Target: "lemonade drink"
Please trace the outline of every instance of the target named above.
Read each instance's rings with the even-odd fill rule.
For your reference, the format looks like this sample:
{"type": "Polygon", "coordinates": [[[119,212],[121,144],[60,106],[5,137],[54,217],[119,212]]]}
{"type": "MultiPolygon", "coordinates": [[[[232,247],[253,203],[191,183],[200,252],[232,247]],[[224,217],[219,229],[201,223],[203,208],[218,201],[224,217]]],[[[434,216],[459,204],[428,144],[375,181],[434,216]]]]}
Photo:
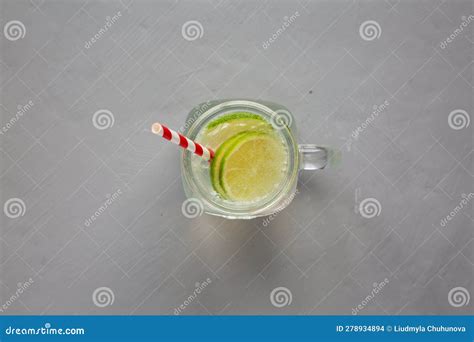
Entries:
{"type": "Polygon", "coordinates": [[[279,104],[261,100],[233,99],[212,100],[194,107],[188,115],[182,132],[186,137],[211,149],[215,152],[211,162],[196,155],[192,151],[184,150],[181,157],[181,170],[184,191],[189,203],[193,203],[206,213],[232,219],[249,219],[273,214],[282,210],[289,205],[295,194],[300,170],[320,170],[326,167],[330,156],[329,149],[312,144],[298,144],[296,126],[294,118],[287,108],[279,104]]]}
{"type": "Polygon", "coordinates": [[[216,154],[210,163],[198,157],[194,157],[191,163],[192,171],[198,182],[220,201],[247,204],[261,202],[270,197],[280,190],[287,173],[289,158],[289,153],[280,131],[274,128],[268,120],[259,114],[248,112],[236,111],[238,112],[225,113],[214,118],[196,135],[196,141],[214,150],[216,154]]]}

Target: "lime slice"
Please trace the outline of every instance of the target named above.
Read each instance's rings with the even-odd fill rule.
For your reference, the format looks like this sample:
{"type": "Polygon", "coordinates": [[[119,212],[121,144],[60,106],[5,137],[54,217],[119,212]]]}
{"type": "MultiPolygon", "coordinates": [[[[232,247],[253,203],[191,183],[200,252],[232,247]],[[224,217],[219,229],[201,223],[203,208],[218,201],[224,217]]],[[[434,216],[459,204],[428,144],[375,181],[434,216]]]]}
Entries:
{"type": "Polygon", "coordinates": [[[250,132],[242,132],[237,134],[224,142],[216,151],[213,159],[212,159],[210,167],[211,183],[216,192],[218,192],[221,196],[225,198],[225,193],[223,189],[220,185],[219,177],[220,167],[221,162],[226,153],[224,153],[244,136],[250,132]]]}
{"type": "Polygon", "coordinates": [[[275,134],[267,132],[246,132],[229,140],[229,145],[223,147],[222,151],[223,155],[217,165],[220,168],[218,174],[219,178],[218,192],[223,193],[225,198],[236,201],[255,201],[265,197],[276,190],[282,182],[285,176],[285,169],[287,162],[287,152],[282,142],[275,134]]]}
{"type": "Polygon", "coordinates": [[[236,113],[227,114],[219,117],[208,124],[202,136],[202,143],[212,149],[216,150],[221,144],[237,134],[244,131],[253,131],[272,130],[272,125],[259,115],[247,112],[234,112],[236,113]]]}

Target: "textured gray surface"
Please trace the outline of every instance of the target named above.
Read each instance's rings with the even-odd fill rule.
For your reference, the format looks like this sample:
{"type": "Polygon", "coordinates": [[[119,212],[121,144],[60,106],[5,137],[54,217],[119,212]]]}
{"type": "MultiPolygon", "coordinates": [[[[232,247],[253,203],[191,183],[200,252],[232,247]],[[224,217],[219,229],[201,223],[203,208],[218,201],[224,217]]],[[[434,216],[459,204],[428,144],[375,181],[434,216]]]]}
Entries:
{"type": "Polygon", "coordinates": [[[474,13],[472,1],[203,1],[82,1],[0,0],[0,27],[15,19],[23,23],[26,33],[24,37],[4,33],[0,38],[1,95],[0,184],[2,206],[14,197],[25,203],[22,217],[4,208],[1,219],[0,262],[0,300],[4,314],[171,314],[209,277],[211,281],[181,314],[350,314],[360,304],[360,314],[472,314],[473,300],[467,303],[467,296],[473,293],[473,213],[471,200],[444,225],[440,222],[473,191],[473,124],[449,122],[449,114],[471,120],[473,111],[473,22],[443,48],[440,44],[474,13]],[[230,221],[205,215],[192,219],[182,216],[183,195],[176,148],[149,134],[149,125],[157,119],[179,129],[192,106],[212,98],[261,98],[284,104],[294,113],[302,141],[334,146],[344,152],[339,168],[300,175],[299,196],[266,227],[261,220],[230,221]],[[112,112],[114,125],[101,131],[93,125],[93,114],[102,109],[112,112]],[[271,304],[271,291],[285,286],[292,295],[292,302],[280,308],[271,304]],[[202,38],[184,40],[182,25],[193,19],[203,26],[202,38]],[[376,217],[364,217],[358,206],[368,198],[381,203],[376,217]],[[354,139],[350,136],[385,100],[390,104],[354,139]],[[358,28],[369,19],[380,25],[379,37],[363,36],[358,28]],[[115,300],[109,302],[94,304],[94,290],[105,286],[115,300]],[[90,226],[84,223],[112,195],[113,202],[90,226]],[[34,105],[6,127],[19,108],[30,102],[34,105]],[[32,284],[13,300],[17,287],[31,278],[32,284]],[[374,284],[384,282],[389,282],[370,299],[374,284]],[[108,30],[99,34],[109,15],[114,22],[108,30]],[[84,46],[96,33],[100,38],[88,48],[84,46]],[[276,39],[266,50],[262,45],[275,34],[276,39]],[[289,23],[283,32],[278,30],[285,22],[289,23]]]}

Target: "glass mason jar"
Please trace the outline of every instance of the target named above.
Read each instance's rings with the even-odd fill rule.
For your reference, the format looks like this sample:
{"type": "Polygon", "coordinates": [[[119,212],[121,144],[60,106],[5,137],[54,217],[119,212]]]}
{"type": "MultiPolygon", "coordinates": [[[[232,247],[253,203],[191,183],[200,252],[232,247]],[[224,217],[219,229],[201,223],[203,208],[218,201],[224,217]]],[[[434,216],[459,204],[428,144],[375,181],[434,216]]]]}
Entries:
{"type": "Polygon", "coordinates": [[[229,99],[231,100],[218,100],[205,102],[193,108],[189,114],[185,123],[180,130],[186,136],[199,142],[196,138],[203,128],[212,120],[221,114],[236,112],[248,112],[257,114],[268,120],[275,129],[279,130],[287,149],[289,157],[289,164],[286,172],[286,176],[279,189],[275,194],[258,202],[246,203],[234,203],[224,200],[217,195],[210,182],[209,171],[203,160],[187,150],[183,150],[181,158],[181,171],[184,190],[188,199],[199,200],[205,213],[232,219],[249,219],[257,217],[270,215],[280,211],[290,204],[295,195],[299,170],[320,170],[327,166],[330,155],[329,149],[311,144],[297,144],[296,124],[292,114],[284,106],[274,103],[258,100],[229,99]]]}

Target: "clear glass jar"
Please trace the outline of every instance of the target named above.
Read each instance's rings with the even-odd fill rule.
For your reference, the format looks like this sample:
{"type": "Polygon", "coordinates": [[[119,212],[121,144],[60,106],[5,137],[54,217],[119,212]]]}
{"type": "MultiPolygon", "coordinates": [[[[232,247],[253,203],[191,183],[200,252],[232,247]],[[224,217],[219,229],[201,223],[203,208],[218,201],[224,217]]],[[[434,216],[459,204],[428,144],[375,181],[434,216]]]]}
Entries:
{"type": "Polygon", "coordinates": [[[257,114],[267,119],[280,134],[289,154],[289,160],[285,179],[276,193],[260,201],[249,203],[237,203],[224,200],[216,194],[210,182],[209,175],[203,160],[187,150],[183,150],[181,161],[181,168],[184,190],[187,197],[199,200],[202,204],[203,208],[206,213],[232,219],[249,219],[261,216],[266,216],[280,211],[290,204],[295,195],[299,170],[316,170],[323,169],[328,163],[329,153],[328,149],[311,144],[297,144],[296,124],[292,114],[283,106],[269,102],[257,100],[232,99],[224,100],[208,101],[197,106],[191,110],[184,125],[181,129],[184,135],[199,142],[196,138],[200,132],[211,120],[223,114],[235,112],[248,112],[257,114]]]}

